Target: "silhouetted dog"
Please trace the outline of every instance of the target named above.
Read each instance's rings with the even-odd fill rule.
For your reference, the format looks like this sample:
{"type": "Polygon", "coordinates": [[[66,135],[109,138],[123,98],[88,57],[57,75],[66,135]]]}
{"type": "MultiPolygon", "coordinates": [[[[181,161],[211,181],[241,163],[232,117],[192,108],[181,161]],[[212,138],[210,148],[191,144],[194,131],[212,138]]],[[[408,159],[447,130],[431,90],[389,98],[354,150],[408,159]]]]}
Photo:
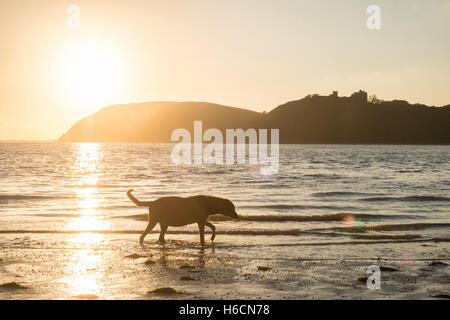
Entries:
{"type": "Polygon", "coordinates": [[[127,193],[128,197],[138,206],[149,207],[148,225],[143,233],[140,237],[140,242],[142,245],[146,235],[159,223],[161,230],[159,238],[159,242],[164,242],[164,236],[167,230],[168,226],[182,226],[194,223],[198,224],[200,236],[200,240],[202,247],[204,244],[204,231],[205,225],[212,229],[211,242],[215,237],[215,226],[207,221],[208,216],[214,214],[223,214],[237,220],[239,217],[231,200],[216,197],[199,195],[185,198],[179,197],[163,197],[153,201],[143,202],[135,198],[131,193],[134,189],[130,189],[127,193]]]}

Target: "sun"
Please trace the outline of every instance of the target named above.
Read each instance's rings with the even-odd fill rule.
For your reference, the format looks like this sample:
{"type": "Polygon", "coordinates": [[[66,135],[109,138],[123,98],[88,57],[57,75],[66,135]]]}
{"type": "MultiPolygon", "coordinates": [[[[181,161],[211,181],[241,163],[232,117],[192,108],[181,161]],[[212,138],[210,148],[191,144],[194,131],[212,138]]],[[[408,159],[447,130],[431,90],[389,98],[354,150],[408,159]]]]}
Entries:
{"type": "Polygon", "coordinates": [[[117,96],[123,86],[123,64],[117,49],[97,41],[98,42],[78,42],[73,44],[69,44],[62,52],[58,67],[59,72],[58,83],[61,93],[72,105],[76,105],[80,108],[88,110],[94,107],[100,107],[106,104],[113,103],[117,96]]]}

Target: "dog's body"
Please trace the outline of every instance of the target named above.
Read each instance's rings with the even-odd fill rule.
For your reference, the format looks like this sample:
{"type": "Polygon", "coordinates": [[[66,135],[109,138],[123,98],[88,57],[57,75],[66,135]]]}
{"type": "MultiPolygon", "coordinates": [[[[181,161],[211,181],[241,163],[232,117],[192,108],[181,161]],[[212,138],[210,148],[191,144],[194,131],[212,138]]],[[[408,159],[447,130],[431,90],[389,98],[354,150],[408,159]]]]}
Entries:
{"type": "Polygon", "coordinates": [[[208,225],[212,230],[211,242],[215,237],[215,226],[207,221],[208,216],[214,214],[222,214],[235,219],[239,218],[235,210],[233,203],[229,200],[216,197],[202,195],[184,198],[180,197],[163,197],[153,201],[143,202],[135,198],[131,193],[133,189],[130,189],[127,193],[128,197],[138,206],[144,206],[149,208],[149,215],[147,227],[140,238],[140,243],[142,244],[146,235],[154,228],[157,223],[160,223],[161,231],[159,241],[164,243],[164,236],[169,226],[182,226],[194,223],[197,223],[199,227],[201,245],[204,246],[204,227],[208,225]]]}

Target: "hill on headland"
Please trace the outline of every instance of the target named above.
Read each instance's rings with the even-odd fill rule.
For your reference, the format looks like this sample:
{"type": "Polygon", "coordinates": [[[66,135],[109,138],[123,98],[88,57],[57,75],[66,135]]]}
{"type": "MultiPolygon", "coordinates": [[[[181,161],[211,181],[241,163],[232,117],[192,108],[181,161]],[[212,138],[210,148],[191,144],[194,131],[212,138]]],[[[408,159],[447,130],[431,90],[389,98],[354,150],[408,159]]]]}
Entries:
{"type": "Polygon", "coordinates": [[[360,91],[349,97],[338,97],[336,92],[329,96],[311,95],[299,100],[289,102],[279,106],[268,113],[260,113],[244,109],[203,102],[151,102],[109,106],[79,121],[65,134],[60,137],[59,142],[171,142],[171,132],[178,128],[185,128],[193,132],[193,120],[203,120],[203,130],[214,128],[222,130],[240,128],[246,129],[275,128],[280,129],[280,143],[317,143],[368,144],[372,143],[405,144],[450,144],[450,105],[442,107],[431,107],[417,104],[412,105],[403,100],[369,103],[365,92],[360,91]]]}
{"type": "Polygon", "coordinates": [[[79,121],[65,134],[58,141],[63,142],[170,142],[172,131],[178,128],[186,128],[192,132],[194,120],[202,120],[204,131],[208,128],[217,128],[223,130],[227,128],[237,128],[257,125],[263,115],[253,111],[205,102],[148,102],[146,103],[135,103],[124,105],[114,105],[106,107],[95,113],[79,121]]]}

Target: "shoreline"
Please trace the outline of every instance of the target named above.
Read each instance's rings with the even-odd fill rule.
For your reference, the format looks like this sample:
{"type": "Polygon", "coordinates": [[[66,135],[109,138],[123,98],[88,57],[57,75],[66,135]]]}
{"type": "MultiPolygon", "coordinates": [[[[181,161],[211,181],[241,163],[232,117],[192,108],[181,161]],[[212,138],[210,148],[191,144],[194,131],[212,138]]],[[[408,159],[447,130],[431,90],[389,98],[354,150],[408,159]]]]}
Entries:
{"type": "MultiPolygon", "coordinates": [[[[62,142],[58,140],[0,140],[0,144],[73,144],[84,143],[107,144],[168,144],[175,145],[179,143],[170,141],[166,142],[150,142],[134,141],[112,142],[101,142],[89,141],[67,142],[62,142]]],[[[319,145],[354,146],[384,146],[382,145],[391,146],[450,146],[450,143],[328,143],[324,142],[306,143],[286,143],[280,142],[279,145],[304,145],[308,146],[315,145],[319,145]]]]}
{"type": "Polygon", "coordinates": [[[431,299],[435,296],[450,294],[450,270],[447,243],[421,244],[417,243],[373,244],[348,244],[344,246],[329,245],[308,247],[299,245],[300,250],[288,250],[282,246],[283,240],[277,239],[268,247],[261,246],[256,238],[253,246],[244,246],[253,238],[241,239],[239,244],[229,246],[235,239],[230,236],[221,236],[218,243],[201,248],[192,236],[172,236],[164,246],[149,238],[143,247],[139,246],[134,236],[123,234],[94,235],[84,234],[55,234],[50,238],[44,234],[21,237],[3,234],[0,241],[4,248],[0,254],[0,269],[3,276],[0,285],[0,299],[7,299],[326,299],[431,299]],[[381,290],[370,290],[360,278],[366,276],[367,266],[378,265],[388,271],[381,271],[381,290]],[[19,288],[1,288],[4,283],[17,283],[19,288]],[[152,293],[151,291],[168,287],[175,290],[152,293]]]}

